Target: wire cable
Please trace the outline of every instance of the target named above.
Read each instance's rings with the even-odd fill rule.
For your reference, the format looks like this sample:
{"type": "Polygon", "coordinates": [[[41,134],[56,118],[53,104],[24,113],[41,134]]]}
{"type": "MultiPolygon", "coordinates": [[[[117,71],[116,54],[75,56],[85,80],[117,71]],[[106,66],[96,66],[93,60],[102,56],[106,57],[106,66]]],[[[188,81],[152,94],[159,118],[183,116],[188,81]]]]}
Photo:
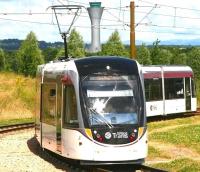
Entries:
{"type": "Polygon", "coordinates": [[[146,14],[135,26],[135,28],[149,15],[156,7],[157,9],[157,5],[156,3],[154,7],[152,7],[152,9],[147,13],[146,14]]]}
{"type": "MultiPolygon", "coordinates": [[[[168,7],[171,8],[175,8],[184,10],[188,10],[193,11],[200,12],[200,10],[199,9],[195,9],[183,7],[174,6],[170,5],[161,4],[157,3],[158,6],[168,7]]],[[[143,0],[138,0],[141,2],[147,3],[152,5],[156,5],[155,4],[149,1],[143,0]]]]}

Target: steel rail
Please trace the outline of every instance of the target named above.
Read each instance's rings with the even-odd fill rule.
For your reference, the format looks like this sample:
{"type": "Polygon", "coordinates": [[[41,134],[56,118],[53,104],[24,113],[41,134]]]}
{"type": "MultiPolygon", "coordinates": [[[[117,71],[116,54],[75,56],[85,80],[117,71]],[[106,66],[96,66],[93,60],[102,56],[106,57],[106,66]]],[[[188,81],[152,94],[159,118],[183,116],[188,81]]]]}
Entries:
{"type": "Polygon", "coordinates": [[[5,133],[13,131],[25,129],[32,128],[35,126],[34,122],[29,122],[31,123],[16,124],[4,126],[0,126],[0,134],[3,133],[5,133]]]}

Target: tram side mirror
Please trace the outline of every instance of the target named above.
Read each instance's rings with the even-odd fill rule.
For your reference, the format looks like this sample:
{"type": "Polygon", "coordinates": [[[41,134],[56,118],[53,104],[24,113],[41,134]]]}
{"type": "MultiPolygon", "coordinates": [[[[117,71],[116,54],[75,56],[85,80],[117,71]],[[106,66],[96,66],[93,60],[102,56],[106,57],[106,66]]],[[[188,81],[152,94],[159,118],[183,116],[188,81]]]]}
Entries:
{"type": "Polygon", "coordinates": [[[71,79],[68,75],[64,75],[61,79],[61,82],[65,85],[72,85],[72,83],[71,79]]]}

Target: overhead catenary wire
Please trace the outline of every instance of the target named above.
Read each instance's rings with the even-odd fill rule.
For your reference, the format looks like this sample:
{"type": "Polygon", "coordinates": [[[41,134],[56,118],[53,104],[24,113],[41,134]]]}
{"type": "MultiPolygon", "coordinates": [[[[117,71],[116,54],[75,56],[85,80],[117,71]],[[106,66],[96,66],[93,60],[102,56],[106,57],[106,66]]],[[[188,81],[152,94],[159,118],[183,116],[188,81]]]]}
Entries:
{"type": "Polygon", "coordinates": [[[151,8],[151,10],[147,13],[146,14],[135,26],[136,27],[150,14],[157,6],[156,4],[155,6],[151,8]]]}
{"type": "MultiPolygon", "coordinates": [[[[159,13],[158,13],[153,12],[149,15],[161,16],[174,18],[174,15],[159,13]]],[[[196,17],[184,16],[176,15],[176,19],[177,18],[189,19],[200,20],[200,17],[196,17]]],[[[140,13],[147,14],[147,12],[141,11],[136,11],[136,13],[140,13]]]]}
{"type": "Polygon", "coordinates": [[[79,4],[84,5],[88,5],[88,3],[79,2],[70,0],[64,0],[67,1],[65,2],[78,4],[81,5],[79,4]]]}
{"type": "MultiPolygon", "coordinates": [[[[10,19],[0,18],[0,20],[5,20],[17,22],[23,22],[33,24],[49,25],[53,25],[56,26],[56,24],[48,23],[37,22],[33,22],[22,20],[10,19]]],[[[138,30],[140,29],[136,30],[136,32],[143,32],[158,33],[170,33],[166,31],[159,31],[153,30],[155,31],[150,30],[152,31],[148,30],[138,30]]],[[[200,35],[200,33],[184,32],[186,33],[182,32],[177,32],[179,33],[172,33],[174,34],[189,35],[187,34],[192,35],[200,35]]],[[[108,28],[109,26],[113,26],[111,25],[100,25],[100,28],[104,30],[117,30],[114,28],[108,28]]],[[[80,28],[85,28],[87,29],[92,28],[90,26],[76,25],[74,26],[80,28]]],[[[166,26],[152,25],[152,27],[166,27],[170,28],[173,26],[166,26]]],[[[131,29],[126,29],[126,30],[123,28],[120,29],[119,27],[118,30],[121,30],[129,32],[130,30],[131,29]]],[[[191,30],[195,28],[187,28],[181,27],[177,27],[177,28],[181,29],[179,28],[186,29],[191,29],[191,30]]],[[[70,26],[68,25],[61,25],[64,26],[70,26]]],[[[95,25],[94,27],[96,27],[95,25]]],[[[198,29],[200,29],[199,27],[198,29]]]]}
{"type": "MultiPolygon", "coordinates": [[[[3,13],[5,12],[1,13],[0,11],[0,15],[5,16],[20,15],[32,15],[30,16],[35,15],[51,15],[52,17],[52,12],[50,13],[41,12],[37,12],[25,13],[27,12],[19,13],[3,13]]],[[[118,19],[116,20],[105,18],[100,19],[103,21],[108,21],[119,22],[119,18],[115,17],[118,19]]],[[[87,15],[81,15],[83,14],[79,15],[79,17],[81,17],[88,18],[89,20],[89,16],[87,15]]],[[[61,15],[65,13],[63,13],[59,12],[61,13],[57,13],[61,15]]],[[[69,14],[67,15],[73,15],[73,13],[69,14]]],[[[84,13],[83,11],[82,13],[84,13]]]]}
{"type": "MultiPolygon", "coordinates": [[[[27,20],[12,19],[8,18],[0,18],[2,20],[16,21],[30,23],[41,24],[52,25],[52,23],[44,22],[33,21],[27,20]]],[[[157,27],[164,27],[168,28],[173,27],[175,26],[165,25],[159,25],[153,24],[143,23],[139,23],[136,25],[141,25],[157,27]]],[[[182,27],[176,26],[175,28],[191,29],[200,29],[200,28],[188,27],[182,27]]],[[[129,22],[121,21],[120,22],[121,23],[123,24],[121,26],[124,27],[124,25],[127,26],[129,26],[129,22]]],[[[121,25],[115,24],[111,24],[107,25],[100,25],[103,26],[119,26],[121,25]]],[[[103,19],[109,21],[114,21],[111,19],[103,19]]],[[[88,16],[81,15],[78,17],[86,17],[88,16]]],[[[114,20],[115,22],[119,22],[119,21],[120,20],[114,20]]],[[[50,13],[51,15],[53,14],[51,13],[50,13]]],[[[145,14],[147,14],[146,12],[145,14]]],[[[176,17],[178,17],[177,15],[176,17]]],[[[54,23],[53,25],[55,25],[54,23]]]]}
{"type": "MultiPolygon", "coordinates": [[[[183,16],[175,15],[177,16],[166,14],[158,13],[154,13],[150,12],[152,13],[147,12],[149,13],[142,11],[136,11],[136,13],[141,13],[146,15],[144,16],[150,15],[161,16],[175,18],[173,17],[187,19],[196,20],[200,20],[200,17],[195,17],[183,16]]],[[[12,13],[7,13],[3,12],[1,13],[0,14],[1,15],[5,15],[3,16],[12,15],[51,15],[52,17],[52,13],[38,12],[28,12],[12,13]]],[[[130,22],[124,21],[124,17],[123,18],[122,20],[120,19],[116,16],[115,17],[117,20],[110,19],[106,18],[102,18],[102,21],[110,21],[124,23],[128,23],[130,22]]],[[[83,17],[88,18],[88,15],[81,15],[78,17],[83,17]]],[[[64,13],[58,13],[62,15],[64,13]]],[[[113,16],[113,14],[111,13],[109,14],[113,16]]],[[[71,15],[73,14],[68,14],[71,15]]],[[[124,14],[122,15],[124,16],[124,14]]]]}
{"type": "MultiPolygon", "coordinates": [[[[6,15],[4,16],[9,15],[52,15],[52,13],[48,12],[33,12],[29,11],[31,12],[0,12],[0,15],[6,15]]],[[[150,15],[161,16],[167,17],[171,17],[174,18],[174,15],[159,13],[151,12],[150,15]]],[[[176,15],[176,19],[177,18],[189,19],[200,20],[200,17],[183,16],[177,15],[176,15]]],[[[147,14],[148,13],[144,11],[140,11],[136,10],[136,14],[139,13],[143,14],[147,14]]],[[[117,20],[102,18],[102,20],[113,21],[119,21],[119,17],[118,19],[117,17],[118,20],[117,20]]],[[[82,15],[81,17],[89,17],[85,15],[85,16],[82,15]]],[[[88,13],[86,12],[84,13],[86,14],[88,13]]],[[[124,9],[123,11],[125,11],[124,9]]],[[[81,12],[83,13],[85,12],[81,12]]],[[[61,12],[60,14],[62,14],[61,12]]]]}
{"type": "MultiPolygon", "coordinates": [[[[185,29],[186,31],[184,32],[175,32],[171,34],[180,34],[199,35],[199,32],[195,33],[189,32],[186,30],[199,30],[200,28],[198,27],[192,27],[180,26],[176,24],[178,19],[178,18],[185,19],[200,20],[200,17],[177,15],[177,14],[176,10],[174,14],[165,14],[153,12],[154,7],[168,7],[176,9],[188,10],[192,10],[198,12],[200,12],[200,10],[173,6],[161,4],[155,3],[157,4],[144,0],[138,0],[141,2],[148,3],[149,5],[138,5],[134,6],[137,7],[136,14],[144,14],[144,17],[136,24],[136,28],[138,26],[145,26],[152,29],[148,30],[140,29],[136,30],[136,32],[141,32],[162,33],[168,33],[173,31],[173,29],[185,29]],[[142,23],[143,20],[152,15],[158,16],[171,17],[172,19],[172,25],[161,25],[153,23],[142,23]],[[152,8],[149,12],[138,10],[139,9],[143,8],[145,7],[152,8]],[[165,28],[169,29],[171,28],[172,29],[167,31],[161,30],[153,30],[156,28],[165,28]]],[[[111,16],[115,19],[103,18],[102,16],[102,21],[109,21],[116,22],[115,24],[109,23],[111,24],[101,24],[100,27],[101,29],[106,30],[118,30],[126,31],[130,31],[129,26],[129,22],[125,20],[125,15],[128,11],[129,6],[121,6],[120,4],[120,7],[105,7],[105,11],[111,16]],[[119,10],[120,12],[118,16],[112,13],[112,10],[119,10]],[[112,27],[116,27],[117,28],[112,28],[112,27]],[[123,15],[121,14],[123,11],[123,15]]],[[[0,15],[4,16],[27,15],[33,16],[34,15],[51,15],[52,17],[52,12],[32,12],[30,9],[29,12],[18,12],[20,13],[14,12],[15,13],[7,12],[0,12],[0,15]]],[[[17,19],[5,18],[1,17],[0,20],[4,20],[16,22],[21,22],[34,24],[49,25],[57,25],[55,24],[54,24],[53,20],[49,23],[50,22],[31,21],[31,19],[27,20],[21,20],[17,19]]],[[[75,27],[84,28],[92,28],[89,26],[79,25],[75,25],[75,27]]],[[[79,17],[89,18],[88,17],[88,15],[83,15],[87,13],[88,12],[82,12],[82,13],[79,17]]],[[[75,1],[66,0],[66,2],[71,3],[76,3],[80,4],[80,3],[75,1]]],[[[89,5],[85,3],[84,3],[81,3],[81,4],[85,5],[89,5]]]]}
{"type": "MultiPolygon", "coordinates": [[[[146,0],[137,0],[140,2],[146,3],[151,5],[136,5],[135,8],[148,7],[154,7],[156,5],[162,7],[160,6],[173,8],[187,10],[196,11],[200,12],[200,9],[196,9],[184,7],[176,6],[162,4],[158,3],[154,3],[146,0]]],[[[129,11],[128,7],[129,8],[130,8],[127,4],[126,6],[112,7],[103,7],[107,10],[111,10],[111,9],[115,10],[119,10],[120,12],[124,7],[124,11],[126,7],[127,11],[129,11]]],[[[62,0],[68,3],[73,3],[81,5],[88,6],[88,3],[78,2],[79,1],[66,0],[62,0]]],[[[57,0],[60,4],[65,5],[67,4],[62,3],[61,0],[57,0]]],[[[11,13],[14,14],[21,14],[19,13],[11,13]]],[[[44,13],[38,13],[41,14],[47,14],[43,12],[44,13]]],[[[10,14],[6,12],[4,13],[6,14],[10,14]]],[[[51,2],[54,3],[54,0],[51,2]]],[[[29,13],[25,13],[23,14],[27,14],[29,13]]],[[[2,14],[5,12],[1,13],[0,14],[2,14]]]]}
{"type": "MultiPolygon", "coordinates": [[[[0,12],[0,15],[52,15],[52,13],[44,12],[32,12],[30,9],[29,12],[0,12]]],[[[152,8],[159,5],[159,6],[162,4],[154,4],[154,3],[142,0],[139,0],[143,2],[147,2],[153,5],[149,6],[145,6],[137,5],[134,7],[150,7],[152,8]]],[[[200,19],[200,17],[183,16],[177,15],[176,14],[176,18],[194,19],[200,19]]],[[[151,12],[150,15],[156,15],[160,16],[173,17],[174,19],[174,15],[158,13],[155,13],[151,12]]],[[[116,8],[110,7],[105,7],[105,10],[116,9],[121,10],[122,8],[126,8],[130,6],[125,6],[127,7],[120,7],[116,8]]],[[[200,10],[196,9],[185,8],[173,6],[169,6],[177,9],[179,8],[182,9],[186,9],[198,11],[200,12],[200,10]]],[[[145,12],[143,11],[136,11],[136,13],[139,13],[148,14],[145,10],[145,12]]],[[[117,19],[118,19],[117,21],[121,20],[119,18],[119,17],[114,16],[110,11],[110,15],[111,15],[117,19]]],[[[68,1],[70,2],[74,2],[78,3],[79,2],[73,1],[68,1]]],[[[108,19],[103,19],[102,17],[102,20],[110,20],[108,19]]],[[[80,3],[85,5],[87,3],[80,3]]],[[[86,12],[81,12],[86,14],[88,13],[86,12]]],[[[165,5],[163,6],[167,6],[169,5],[165,5]]],[[[127,10],[122,10],[125,11],[127,10]]],[[[87,17],[86,15],[85,17],[87,17]]]]}
{"type": "MultiPolygon", "coordinates": [[[[185,10],[193,11],[200,12],[200,10],[198,9],[183,7],[176,6],[170,5],[168,5],[156,3],[158,6],[168,7],[171,8],[175,8],[185,10]]],[[[145,0],[138,0],[141,2],[147,3],[153,5],[155,5],[155,3],[145,0]]]]}
{"type": "MultiPolygon", "coordinates": [[[[5,18],[0,18],[2,20],[16,21],[20,22],[33,23],[38,24],[55,25],[54,23],[52,24],[53,23],[43,22],[34,21],[24,20],[13,19],[5,18]]],[[[136,25],[143,25],[151,27],[159,27],[172,28],[172,27],[174,28],[174,26],[166,25],[159,25],[153,24],[143,23],[139,23],[136,25]]],[[[182,27],[176,26],[175,28],[190,29],[200,29],[200,28],[188,27],[182,27]]],[[[125,24],[126,27],[127,26],[129,26],[129,23],[124,21],[120,21],[120,23],[123,22],[123,25],[121,25],[123,28],[125,24]]],[[[103,26],[119,26],[119,27],[121,26],[117,24],[110,24],[108,25],[100,25],[103,26]]],[[[112,21],[114,20],[108,19],[103,19],[108,21],[112,21]]],[[[81,15],[78,17],[86,17],[88,16],[81,15]]],[[[118,20],[115,20],[115,22],[119,22],[119,18],[118,20]]],[[[35,13],[38,14],[43,14],[41,13],[35,13]]],[[[150,13],[145,13],[146,15],[150,13]]],[[[81,27],[86,27],[87,26],[83,26],[81,27]]],[[[51,14],[52,16],[52,13],[48,13],[51,14]]],[[[13,12],[12,14],[14,14],[13,12]]],[[[21,12],[20,14],[22,14],[21,12]]],[[[26,14],[28,14],[27,12],[26,14]]],[[[177,15],[176,17],[178,17],[177,15]]],[[[197,17],[196,19],[198,19],[197,17]]],[[[82,26],[78,26],[80,27],[82,26]]],[[[88,28],[90,28],[89,26],[88,28]]]]}

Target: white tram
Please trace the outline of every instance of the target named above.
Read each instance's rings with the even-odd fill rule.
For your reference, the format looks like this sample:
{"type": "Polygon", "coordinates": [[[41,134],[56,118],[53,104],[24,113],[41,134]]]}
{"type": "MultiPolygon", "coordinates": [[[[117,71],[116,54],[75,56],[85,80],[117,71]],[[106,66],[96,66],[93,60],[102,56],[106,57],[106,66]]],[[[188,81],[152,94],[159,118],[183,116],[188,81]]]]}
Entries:
{"type": "Polygon", "coordinates": [[[196,111],[197,106],[197,102],[194,83],[194,78],[192,69],[188,66],[143,66],[142,68],[144,79],[145,90],[146,104],[146,110],[147,116],[165,115],[169,114],[182,113],[187,112],[196,111]]]}
{"type": "Polygon", "coordinates": [[[67,158],[75,160],[79,160],[81,164],[116,164],[125,163],[142,164],[147,154],[147,146],[146,113],[142,70],[136,61],[124,58],[114,57],[92,57],[60,62],[52,62],[38,67],[37,76],[37,101],[36,124],[36,137],[42,148],[47,149],[67,158]]]}

